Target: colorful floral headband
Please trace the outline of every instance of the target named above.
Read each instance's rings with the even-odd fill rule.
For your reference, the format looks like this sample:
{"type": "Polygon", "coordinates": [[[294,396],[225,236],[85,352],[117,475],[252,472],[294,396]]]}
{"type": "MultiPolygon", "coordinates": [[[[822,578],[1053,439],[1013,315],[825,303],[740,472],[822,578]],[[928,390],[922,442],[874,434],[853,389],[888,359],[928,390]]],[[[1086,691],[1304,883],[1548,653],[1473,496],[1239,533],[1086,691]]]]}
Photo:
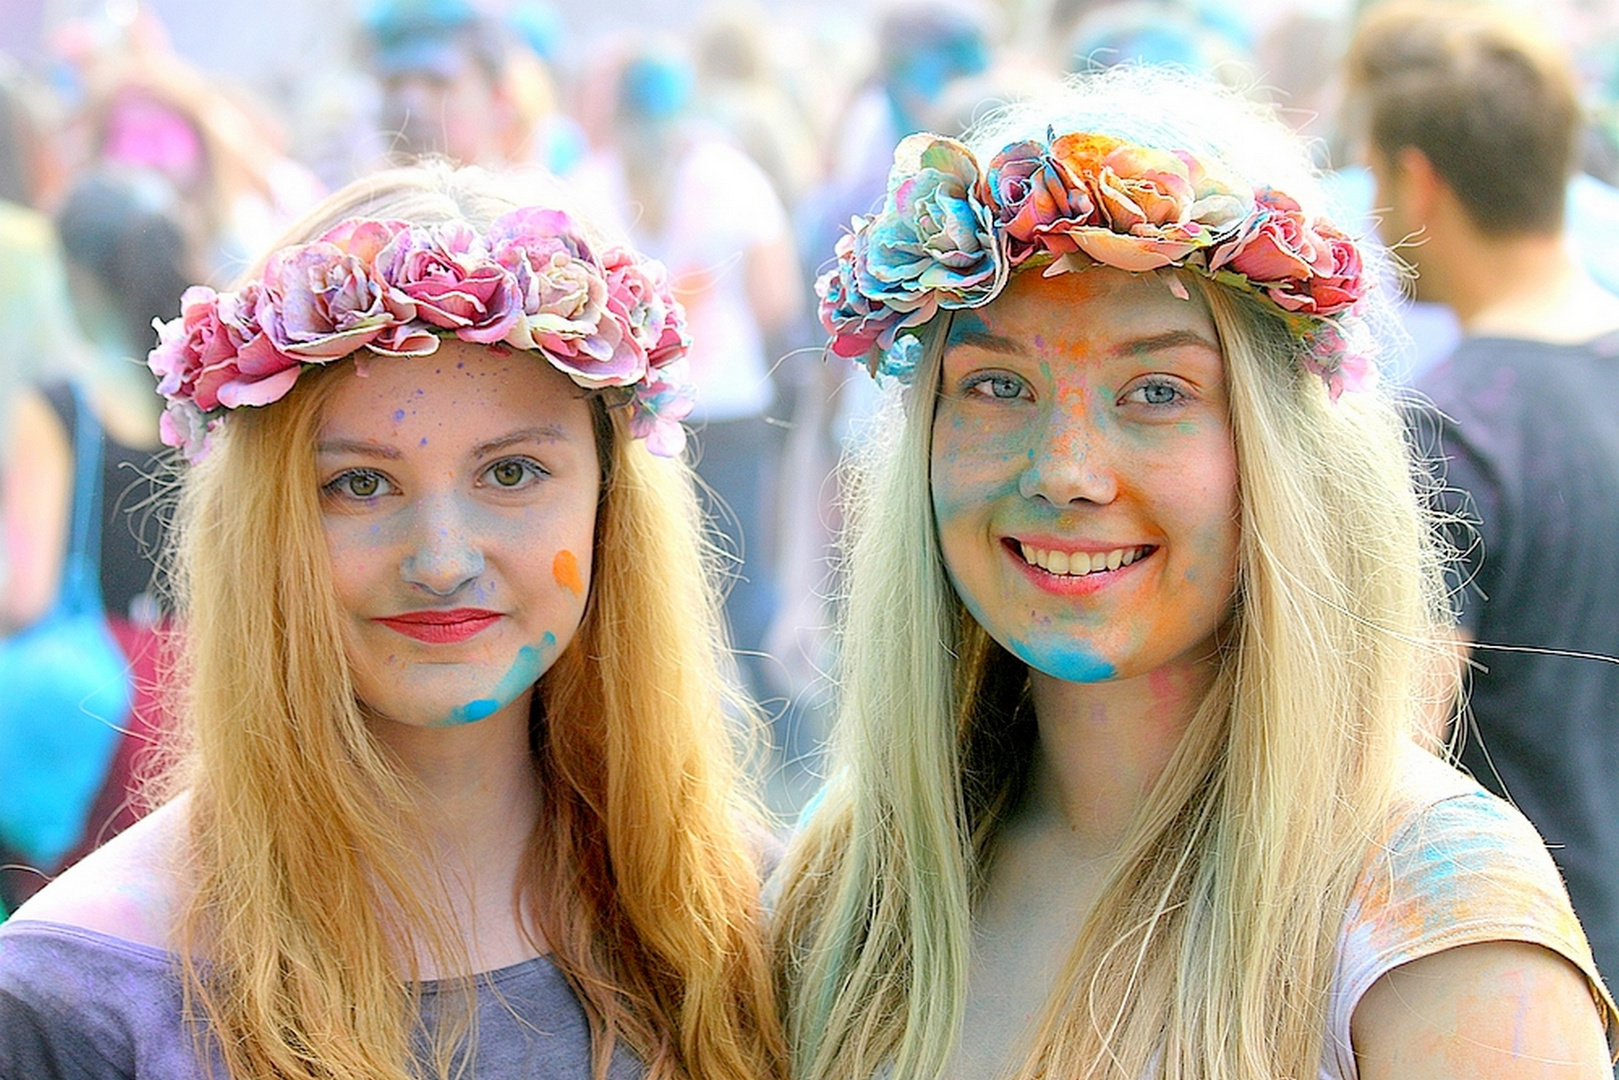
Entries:
{"type": "Polygon", "coordinates": [[[537,351],[582,388],[626,387],[632,434],[661,456],[679,455],[686,439],[680,422],[693,408],[683,360],[690,343],[682,306],[672,297],[662,265],[619,247],[595,255],[577,224],[563,211],[530,206],[502,215],[481,235],[461,222],[430,227],[389,220],[350,219],[310,243],[283,247],[269,256],[262,274],[233,293],[192,286],[182,297],[180,318],[157,325],[160,341],[147,360],[168,403],[161,425],[163,441],[196,460],[227,409],[270,404],[287,394],[305,367],[331,363],[363,349],[382,356],[420,356],[433,353],[446,333],[471,342],[537,351]]]}
{"type": "Polygon", "coordinates": [[[830,351],[846,358],[866,357],[869,371],[909,380],[922,351],[914,331],[941,310],[980,308],[1000,294],[1012,271],[1033,260],[1048,276],[1097,263],[1134,272],[1181,266],[1268,300],[1306,343],[1305,366],[1324,380],[1333,398],[1368,381],[1370,362],[1347,346],[1342,318],[1366,292],[1356,243],[1322,219],[1306,219],[1298,203],[1277,190],[1253,191],[1245,182],[1187,151],[1163,151],[1096,133],[1047,134],[1046,141],[1020,141],[1001,150],[984,170],[963,143],[923,132],[899,143],[881,211],[855,219],[836,247],[837,265],[817,281],[821,321],[831,336],[830,351]]]}

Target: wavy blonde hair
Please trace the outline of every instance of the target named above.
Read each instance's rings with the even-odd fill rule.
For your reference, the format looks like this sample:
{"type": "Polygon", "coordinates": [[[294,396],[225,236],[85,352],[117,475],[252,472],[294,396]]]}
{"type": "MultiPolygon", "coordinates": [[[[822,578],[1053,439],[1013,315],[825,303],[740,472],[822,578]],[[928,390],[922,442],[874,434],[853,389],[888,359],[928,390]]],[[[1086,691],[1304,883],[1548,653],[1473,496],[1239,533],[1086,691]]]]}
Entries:
{"type": "MultiPolygon", "coordinates": [[[[424,831],[415,787],[368,729],[356,701],[320,518],[314,444],[333,376],[345,364],[307,373],[280,403],[233,413],[209,455],[183,481],[175,571],[186,633],[183,667],[188,744],[171,784],[188,793],[190,884],[179,931],[186,998],[233,1078],[408,1078],[421,951],[445,971],[467,970],[456,928],[441,926],[442,896],[424,895],[420,883],[441,880],[422,860],[424,831]]],[[[592,1028],[594,1074],[604,1077],[616,1042],[628,1044],[655,1078],[753,1080],[784,1075],[784,1048],[759,913],[759,842],[744,826],[752,816],[722,709],[721,636],[689,468],[656,458],[628,434],[625,416],[593,400],[603,473],[590,599],[575,641],[540,681],[531,725],[543,805],[531,837],[519,902],[584,1004],[592,1028]]],[[[374,215],[430,224],[459,218],[478,228],[524,199],[558,205],[476,171],[433,166],[385,173],[340,192],[294,229],[288,241],[311,237],[343,218],[374,215]]],[[[446,1024],[434,1054],[440,1076],[457,1071],[472,1031],[470,1002],[463,1022],[446,1024]]]]}
{"type": "MultiPolygon", "coordinates": [[[[1379,394],[1348,394],[1335,404],[1300,363],[1301,342],[1254,298],[1186,272],[1181,279],[1206,297],[1224,354],[1239,478],[1241,539],[1236,603],[1213,684],[1122,842],[1116,863],[1061,972],[1015,1078],[1212,1080],[1317,1075],[1336,940],[1351,888],[1389,806],[1396,755],[1431,690],[1435,629],[1447,619],[1439,559],[1397,411],[1379,394]]],[[[829,789],[789,856],[775,931],[795,1073],[799,1080],[932,1080],[947,1068],[961,1034],[973,913],[990,845],[1025,780],[1035,737],[1025,669],[972,619],[946,580],[928,489],[932,418],[945,335],[942,318],[925,329],[924,363],[853,474],[847,613],[842,642],[842,704],[829,789]]],[[[1047,130],[1095,130],[1221,157],[1246,176],[1277,177],[1254,163],[1299,161],[1293,142],[1212,89],[1128,72],[1074,85],[1056,100],[1015,108],[969,140],[984,158],[1006,144],[1047,130]],[[1253,147],[1246,157],[1213,141],[1224,137],[1253,147]]],[[[1308,190],[1301,163],[1275,184],[1296,195],[1308,190]]]]}

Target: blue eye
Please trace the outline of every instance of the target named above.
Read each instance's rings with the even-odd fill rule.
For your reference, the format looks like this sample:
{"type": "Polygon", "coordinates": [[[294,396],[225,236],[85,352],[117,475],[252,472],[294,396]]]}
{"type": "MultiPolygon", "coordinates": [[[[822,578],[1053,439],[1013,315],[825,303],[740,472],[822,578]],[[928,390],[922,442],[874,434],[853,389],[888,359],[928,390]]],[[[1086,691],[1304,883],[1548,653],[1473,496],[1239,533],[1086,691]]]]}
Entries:
{"type": "Polygon", "coordinates": [[[1153,379],[1145,382],[1131,389],[1125,396],[1125,400],[1137,402],[1144,405],[1162,407],[1176,404],[1187,397],[1181,388],[1171,381],[1163,379],[1153,379]]]}
{"type": "Polygon", "coordinates": [[[526,458],[504,458],[495,462],[488,467],[483,474],[489,485],[497,489],[514,490],[523,487],[548,475],[544,469],[536,463],[526,458]]]}
{"type": "Polygon", "coordinates": [[[991,372],[975,376],[966,381],[964,388],[967,392],[1000,400],[1011,400],[1026,396],[1026,386],[1023,380],[1013,375],[1002,372],[991,372]]]}
{"type": "Polygon", "coordinates": [[[365,501],[394,493],[395,489],[391,481],[383,473],[367,469],[351,469],[341,473],[323,486],[323,492],[330,496],[365,501]]]}

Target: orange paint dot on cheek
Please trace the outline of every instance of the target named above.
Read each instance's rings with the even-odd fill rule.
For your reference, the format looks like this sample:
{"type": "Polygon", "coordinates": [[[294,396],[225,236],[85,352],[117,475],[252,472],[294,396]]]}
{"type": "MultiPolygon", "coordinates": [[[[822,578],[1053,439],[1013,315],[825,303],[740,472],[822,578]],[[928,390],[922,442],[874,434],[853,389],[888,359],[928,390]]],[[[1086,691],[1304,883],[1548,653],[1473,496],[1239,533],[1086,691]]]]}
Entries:
{"type": "Polygon", "coordinates": [[[558,584],[570,590],[577,596],[583,596],[584,585],[580,576],[577,558],[571,551],[564,549],[558,552],[554,558],[552,567],[553,577],[558,584]]]}

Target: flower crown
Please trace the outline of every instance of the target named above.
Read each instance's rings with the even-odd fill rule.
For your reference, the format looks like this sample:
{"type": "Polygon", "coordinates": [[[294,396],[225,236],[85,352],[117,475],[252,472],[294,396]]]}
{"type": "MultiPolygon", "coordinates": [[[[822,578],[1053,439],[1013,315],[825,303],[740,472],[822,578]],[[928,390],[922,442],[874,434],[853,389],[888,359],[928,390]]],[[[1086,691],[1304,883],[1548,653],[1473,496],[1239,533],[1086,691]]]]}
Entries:
{"type": "Polygon", "coordinates": [[[1366,293],[1361,256],[1353,240],[1322,219],[1307,219],[1297,202],[1276,189],[1255,190],[1216,164],[1186,151],[1165,151],[1086,131],[1056,136],[1048,130],[1047,138],[1009,144],[982,169],[971,151],[957,140],[926,133],[908,136],[897,146],[883,205],[877,213],[856,218],[836,247],[836,266],[817,281],[821,321],[831,336],[829,350],[846,358],[866,357],[869,371],[909,380],[922,350],[913,331],[942,311],[981,307],[1000,295],[1012,271],[1028,263],[1045,266],[1047,276],[1098,263],[1136,273],[1181,266],[1270,301],[1306,345],[1304,365],[1323,379],[1332,398],[1366,384],[1371,368],[1365,357],[1348,348],[1343,318],[1366,293]]]}
{"type": "Polygon", "coordinates": [[[362,349],[381,356],[423,356],[437,351],[441,335],[452,334],[465,341],[536,351],[583,389],[625,388],[632,434],[661,456],[679,455],[686,439],[680,422],[693,408],[683,360],[690,344],[683,308],[671,293],[663,266],[622,247],[595,254],[577,224],[562,210],[531,207],[510,211],[480,234],[458,221],[432,227],[363,217],[344,221],[309,243],[285,246],[268,257],[261,275],[231,293],[196,285],[183,293],[180,318],[157,324],[160,341],[147,358],[168,404],[161,421],[162,439],[194,461],[205,452],[207,436],[229,409],[270,404],[286,395],[306,366],[330,364],[362,349]]]}

